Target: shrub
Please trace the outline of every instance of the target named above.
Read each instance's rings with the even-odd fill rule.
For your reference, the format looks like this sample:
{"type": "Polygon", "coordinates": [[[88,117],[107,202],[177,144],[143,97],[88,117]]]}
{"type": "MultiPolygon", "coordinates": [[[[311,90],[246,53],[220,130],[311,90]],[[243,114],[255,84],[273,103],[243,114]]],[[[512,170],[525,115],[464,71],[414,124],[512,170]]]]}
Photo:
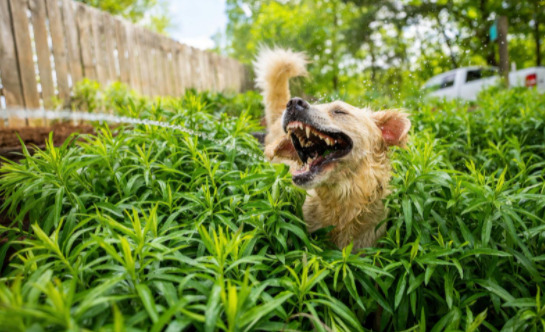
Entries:
{"type": "MultiPolygon", "coordinates": [[[[378,246],[352,255],[350,247],[340,250],[329,247],[325,230],[309,236],[300,217],[304,194],[292,186],[286,167],[268,164],[246,152],[259,153],[258,143],[248,134],[259,127],[244,111],[237,119],[216,113],[202,101],[211,97],[192,93],[181,99],[136,102],[129,97],[123,113],[178,124],[206,134],[198,137],[168,129],[144,125],[112,129],[99,125],[97,135],[84,136],[84,141],[71,140],[56,148],[50,141],[46,149],[31,156],[25,149],[22,163],[5,162],[1,169],[0,189],[5,199],[2,208],[16,223],[2,229],[9,240],[0,251],[14,250],[9,266],[3,267],[0,285],[0,327],[5,330],[47,329],[52,330],[200,330],[327,330],[356,331],[372,328],[375,319],[383,330],[496,330],[539,331],[545,327],[545,307],[540,300],[544,286],[545,214],[544,175],[545,97],[527,89],[485,93],[476,105],[434,101],[414,101],[412,141],[406,150],[394,151],[393,193],[387,201],[389,230],[378,246]],[[26,230],[25,219],[32,225],[26,230]]],[[[236,109],[228,98],[220,102],[236,109]]]]}

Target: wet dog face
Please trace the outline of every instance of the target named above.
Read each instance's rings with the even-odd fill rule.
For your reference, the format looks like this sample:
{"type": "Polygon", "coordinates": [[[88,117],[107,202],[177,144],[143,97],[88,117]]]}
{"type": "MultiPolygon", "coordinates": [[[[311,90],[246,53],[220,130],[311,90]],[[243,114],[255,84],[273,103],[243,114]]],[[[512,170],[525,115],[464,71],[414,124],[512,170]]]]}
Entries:
{"type": "Polygon", "coordinates": [[[346,179],[347,175],[357,173],[358,169],[370,161],[373,154],[382,154],[391,145],[402,145],[410,128],[410,122],[405,113],[394,111],[373,112],[367,109],[360,109],[341,101],[337,101],[330,103],[312,105],[298,97],[290,99],[282,116],[282,127],[286,135],[277,145],[274,152],[275,156],[291,160],[291,171],[293,182],[298,186],[308,189],[346,179]]]}

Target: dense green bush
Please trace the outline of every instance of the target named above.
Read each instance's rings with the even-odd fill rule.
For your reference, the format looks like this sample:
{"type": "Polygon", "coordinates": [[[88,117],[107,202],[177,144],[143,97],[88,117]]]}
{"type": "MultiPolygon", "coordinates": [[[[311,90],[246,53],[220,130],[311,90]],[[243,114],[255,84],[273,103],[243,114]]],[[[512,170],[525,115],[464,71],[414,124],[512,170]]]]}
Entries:
{"type": "MultiPolygon", "coordinates": [[[[249,133],[258,129],[257,122],[243,112],[237,119],[210,111],[211,96],[192,94],[178,100],[135,101],[130,97],[120,111],[125,114],[166,121],[207,133],[205,138],[147,125],[115,128],[99,127],[97,135],[39,151],[32,157],[26,152],[22,163],[5,162],[1,169],[0,188],[5,199],[2,210],[16,222],[2,231],[11,240],[0,249],[0,259],[9,251],[9,266],[3,266],[0,284],[0,329],[9,331],[24,330],[192,330],[286,330],[353,331],[370,329],[377,320],[383,330],[476,330],[537,331],[545,328],[545,307],[541,302],[545,254],[545,168],[545,97],[524,89],[486,93],[475,105],[433,101],[410,101],[413,120],[412,140],[407,149],[394,151],[393,194],[387,199],[389,231],[376,248],[365,249],[357,256],[348,248],[341,251],[329,247],[325,231],[309,237],[300,216],[304,193],[292,186],[285,166],[273,166],[246,153],[259,153],[259,146],[249,133]]],[[[246,108],[243,98],[237,107],[218,97],[234,114],[246,108]]]]}

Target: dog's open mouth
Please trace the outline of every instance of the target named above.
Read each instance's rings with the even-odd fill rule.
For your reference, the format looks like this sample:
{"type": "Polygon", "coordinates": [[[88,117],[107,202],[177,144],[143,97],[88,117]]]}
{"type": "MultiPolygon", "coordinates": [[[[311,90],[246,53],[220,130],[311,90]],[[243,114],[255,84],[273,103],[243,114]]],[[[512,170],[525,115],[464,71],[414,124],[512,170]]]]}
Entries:
{"type": "Polygon", "coordinates": [[[303,183],[313,178],[315,174],[321,172],[326,165],[341,158],[349,153],[352,148],[352,141],[345,133],[324,130],[320,130],[311,125],[298,121],[289,122],[286,128],[288,134],[299,157],[302,164],[301,168],[292,173],[294,182],[299,183],[303,183]]]}

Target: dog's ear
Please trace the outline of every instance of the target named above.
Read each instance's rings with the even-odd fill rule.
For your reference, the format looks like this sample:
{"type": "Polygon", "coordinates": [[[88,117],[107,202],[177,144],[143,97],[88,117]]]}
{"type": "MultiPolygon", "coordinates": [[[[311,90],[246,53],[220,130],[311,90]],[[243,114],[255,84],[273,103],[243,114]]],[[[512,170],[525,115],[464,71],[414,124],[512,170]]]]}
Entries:
{"type": "Polygon", "coordinates": [[[382,137],[388,146],[396,145],[399,146],[404,147],[407,140],[407,134],[411,127],[411,123],[407,116],[410,116],[406,113],[394,110],[387,110],[383,111],[380,111],[373,113],[372,117],[382,133],[382,137]]]}
{"type": "Polygon", "coordinates": [[[287,136],[281,138],[270,144],[265,148],[265,154],[267,158],[271,161],[277,158],[280,159],[298,160],[298,155],[293,145],[291,140],[287,136]]]}

